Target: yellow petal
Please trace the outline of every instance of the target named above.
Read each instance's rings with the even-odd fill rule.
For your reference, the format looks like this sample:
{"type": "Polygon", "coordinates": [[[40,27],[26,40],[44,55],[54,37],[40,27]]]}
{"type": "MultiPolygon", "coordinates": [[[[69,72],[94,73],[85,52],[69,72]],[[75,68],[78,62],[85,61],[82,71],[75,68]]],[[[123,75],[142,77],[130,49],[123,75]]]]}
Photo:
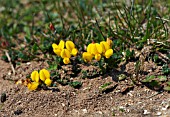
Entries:
{"type": "Polygon", "coordinates": [[[70,63],[70,59],[68,58],[64,58],[63,60],[64,64],[66,64],[70,63]]]}
{"type": "Polygon", "coordinates": [[[110,49],[105,52],[105,57],[107,58],[111,58],[109,57],[113,55],[113,49],[110,49]]]}
{"type": "Polygon", "coordinates": [[[103,41],[101,42],[100,43],[100,44],[102,48],[103,53],[105,53],[109,48],[110,50],[110,47],[108,43],[104,41],[103,41]]]}
{"type": "Polygon", "coordinates": [[[64,49],[64,45],[65,43],[62,39],[59,43],[59,45],[58,45],[60,50],[64,49]]]}
{"type": "Polygon", "coordinates": [[[91,53],[92,47],[92,46],[95,44],[91,43],[87,46],[87,52],[90,53],[91,53]]]}
{"type": "Polygon", "coordinates": [[[94,56],[97,52],[96,44],[94,43],[90,43],[92,44],[89,44],[87,48],[87,52],[93,54],[94,56]]]}
{"type": "Polygon", "coordinates": [[[30,83],[27,85],[28,89],[32,88],[31,87],[31,83],[30,83]]]}
{"type": "Polygon", "coordinates": [[[83,54],[83,58],[85,62],[87,62],[91,61],[93,56],[91,56],[93,55],[87,52],[84,52],[83,54]]]}
{"type": "Polygon", "coordinates": [[[33,83],[29,83],[27,86],[29,90],[36,90],[38,87],[39,83],[35,82],[31,82],[33,83]]]}
{"type": "Polygon", "coordinates": [[[100,41],[101,48],[102,46],[102,51],[105,52],[106,50],[104,46],[104,41],[102,41],[101,43],[100,41]]]}
{"type": "Polygon", "coordinates": [[[58,45],[54,43],[52,45],[53,50],[54,49],[58,49],[58,45]]]}
{"type": "Polygon", "coordinates": [[[61,53],[61,50],[59,49],[53,49],[54,53],[58,55],[59,57],[61,53]]]}
{"type": "Polygon", "coordinates": [[[66,41],[66,47],[71,53],[72,49],[76,48],[75,47],[75,44],[71,41],[66,41]]]}
{"type": "Polygon", "coordinates": [[[48,70],[44,69],[40,70],[40,78],[42,81],[46,81],[45,80],[50,78],[50,74],[48,70]]]}
{"type": "Polygon", "coordinates": [[[98,43],[95,44],[97,51],[97,53],[101,54],[102,52],[102,46],[98,43]]]}
{"type": "Polygon", "coordinates": [[[39,82],[39,75],[38,71],[33,71],[31,74],[31,80],[37,82],[39,82]]]}
{"type": "Polygon", "coordinates": [[[54,53],[58,55],[59,56],[60,56],[61,50],[57,44],[53,43],[52,46],[54,53]]]}
{"type": "Polygon", "coordinates": [[[96,54],[95,57],[95,58],[98,62],[101,58],[101,54],[96,54]]]}
{"type": "Polygon", "coordinates": [[[73,48],[71,52],[72,55],[75,56],[77,55],[78,51],[76,48],[73,48]]]}
{"type": "Polygon", "coordinates": [[[46,79],[44,83],[48,86],[50,86],[52,82],[52,80],[50,79],[46,79]]]}
{"type": "Polygon", "coordinates": [[[71,57],[70,53],[68,49],[64,49],[60,52],[62,53],[60,54],[62,58],[70,58],[71,57]]]}

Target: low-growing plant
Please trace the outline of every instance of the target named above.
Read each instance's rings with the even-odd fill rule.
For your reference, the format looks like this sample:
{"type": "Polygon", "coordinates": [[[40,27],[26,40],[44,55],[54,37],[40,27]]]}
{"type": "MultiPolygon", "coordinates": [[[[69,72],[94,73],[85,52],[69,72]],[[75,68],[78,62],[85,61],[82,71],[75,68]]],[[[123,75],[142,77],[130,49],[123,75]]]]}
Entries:
{"type": "Polygon", "coordinates": [[[47,87],[51,86],[53,81],[52,80],[50,77],[50,73],[49,71],[45,69],[41,69],[39,72],[37,71],[36,70],[31,73],[31,75],[29,75],[27,79],[23,80],[19,80],[15,83],[18,84],[22,84],[28,87],[28,89],[32,91],[36,90],[40,87],[44,85],[48,86],[47,87]]]}
{"type": "Polygon", "coordinates": [[[62,39],[58,45],[54,43],[52,45],[54,53],[56,54],[62,58],[63,58],[63,63],[65,64],[69,64],[70,62],[71,55],[76,56],[78,52],[79,51],[75,48],[75,44],[71,41],[66,41],[66,44],[62,39]],[[63,48],[66,46],[66,49],[63,48]]]}

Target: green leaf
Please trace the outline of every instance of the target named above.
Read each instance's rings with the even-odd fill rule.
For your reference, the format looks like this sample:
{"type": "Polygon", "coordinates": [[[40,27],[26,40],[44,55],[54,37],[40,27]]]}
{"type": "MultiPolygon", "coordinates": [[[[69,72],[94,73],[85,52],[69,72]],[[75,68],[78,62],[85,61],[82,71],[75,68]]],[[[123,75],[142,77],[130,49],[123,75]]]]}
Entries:
{"type": "Polygon", "coordinates": [[[170,86],[167,86],[163,88],[165,89],[163,90],[170,91],[170,86]]]}
{"type": "Polygon", "coordinates": [[[118,77],[119,81],[126,79],[126,75],[124,74],[120,74],[118,77]]]}
{"type": "Polygon", "coordinates": [[[159,82],[155,80],[152,80],[150,83],[151,87],[158,87],[159,86],[159,82]]]}
{"type": "Polygon", "coordinates": [[[64,86],[69,84],[69,81],[66,79],[58,79],[57,81],[59,84],[64,85],[64,86]]]}
{"type": "Polygon", "coordinates": [[[130,51],[129,49],[127,50],[126,51],[126,58],[134,57],[133,56],[134,54],[134,50],[130,51]]]}
{"type": "Polygon", "coordinates": [[[100,86],[99,88],[101,89],[105,88],[113,83],[111,82],[107,83],[106,83],[100,86]]]}
{"type": "Polygon", "coordinates": [[[56,64],[52,64],[51,66],[50,64],[48,70],[51,70],[49,71],[53,70],[57,70],[58,65],[56,64]]]}
{"type": "Polygon", "coordinates": [[[38,45],[35,43],[32,47],[32,51],[33,53],[37,52],[38,48],[38,45]]]}
{"type": "Polygon", "coordinates": [[[149,82],[155,78],[155,76],[151,75],[152,76],[147,76],[146,79],[142,80],[142,82],[149,82]]]}
{"type": "Polygon", "coordinates": [[[1,58],[3,60],[7,62],[8,62],[8,59],[6,55],[2,55],[1,58]]]}
{"type": "Polygon", "coordinates": [[[82,85],[82,83],[78,81],[73,81],[75,82],[70,82],[69,85],[75,88],[80,88],[82,85]]]}
{"type": "Polygon", "coordinates": [[[162,72],[165,74],[169,74],[170,73],[170,69],[167,64],[164,64],[162,68],[162,72]]]}
{"type": "Polygon", "coordinates": [[[155,56],[154,54],[153,60],[154,58],[154,62],[157,62],[159,57],[158,57],[157,53],[155,56]]]}
{"type": "Polygon", "coordinates": [[[166,81],[167,79],[167,77],[165,76],[158,76],[160,82],[161,81],[166,81]]]}
{"type": "Polygon", "coordinates": [[[18,58],[21,58],[22,60],[26,60],[26,61],[30,59],[32,57],[28,56],[21,51],[19,51],[18,56],[18,58]]]}
{"type": "Polygon", "coordinates": [[[170,87],[170,82],[168,82],[167,83],[170,87]]]}
{"type": "Polygon", "coordinates": [[[30,28],[28,27],[24,27],[24,31],[26,32],[28,38],[29,37],[30,38],[31,37],[30,28]]]}
{"type": "Polygon", "coordinates": [[[31,41],[30,37],[25,36],[24,39],[26,43],[30,43],[31,41]]]}

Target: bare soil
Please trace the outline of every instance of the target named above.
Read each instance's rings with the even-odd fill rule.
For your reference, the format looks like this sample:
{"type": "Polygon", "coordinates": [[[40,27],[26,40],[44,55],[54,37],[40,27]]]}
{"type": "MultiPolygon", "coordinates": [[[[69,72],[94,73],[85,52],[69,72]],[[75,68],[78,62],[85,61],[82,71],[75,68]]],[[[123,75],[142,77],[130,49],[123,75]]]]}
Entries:
{"type": "MultiPolygon", "coordinates": [[[[144,85],[139,85],[131,86],[132,82],[128,76],[125,81],[118,82],[116,79],[118,74],[120,74],[123,72],[130,74],[134,72],[134,63],[132,62],[127,63],[124,70],[116,69],[103,76],[97,76],[93,78],[88,78],[83,79],[79,77],[74,78],[73,80],[80,81],[83,83],[82,88],[76,89],[68,85],[64,86],[58,84],[57,86],[58,90],[46,90],[30,91],[24,86],[16,85],[15,82],[20,79],[25,79],[32,71],[48,67],[47,63],[42,61],[38,62],[32,61],[33,62],[23,63],[15,67],[16,73],[14,76],[11,69],[10,64],[0,60],[0,72],[1,70],[0,79],[0,87],[1,101],[3,92],[6,94],[6,101],[0,103],[0,116],[3,117],[108,117],[115,116],[122,117],[120,116],[133,117],[141,117],[145,116],[148,117],[157,116],[166,117],[170,117],[170,94],[166,92],[155,91],[150,89],[144,85]],[[99,87],[104,84],[110,82],[113,87],[112,89],[106,92],[101,91],[99,87]]],[[[160,67],[151,62],[146,61],[144,65],[144,71],[147,71],[149,75],[156,75],[161,74],[160,67]]],[[[92,66],[86,67],[88,66],[81,65],[81,69],[90,70],[92,66]]],[[[63,73],[63,77],[66,77],[68,75],[63,73]]],[[[144,75],[139,76],[142,78],[147,77],[144,75]]]]}

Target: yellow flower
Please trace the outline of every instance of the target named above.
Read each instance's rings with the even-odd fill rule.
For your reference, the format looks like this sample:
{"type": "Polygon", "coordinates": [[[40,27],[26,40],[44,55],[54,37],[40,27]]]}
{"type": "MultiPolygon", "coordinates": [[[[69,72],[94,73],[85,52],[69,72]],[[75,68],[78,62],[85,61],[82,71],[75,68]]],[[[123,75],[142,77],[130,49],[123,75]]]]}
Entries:
{"type": "Polygon", "coordinates": [[[91,61],[93,57],[91,53],[85,52],[83,54],[83,58],[85,62],[90,62],[91,61]]]}
{"type": "Polygon", "coordinates": [[[71,55],[76,56],[78,52],[79,51],[75,48],[75,44],[71,41],[66,41],[66,49],[64,49],[65,43],[62,39],[59,44],[60,45],[54,44],[52,44],[53,50],[57,55],[62,57],[63,59],[64,64],[66,64],[70,63],[70,59],[71,55]]]}
{"type": "Polygon", "coordinates": [[[70,57],[71,57],[70,53],[68,49],[63,49],[61,52],[61,56],[63,59],[64,64],[66,64],[70,63],[70,57]]]}
{"type": "Polygon", "coordinates": [[[59,57],[62,50],[63,48],[64,50],[64,45],[65,43],[62,39],[59,43],[59,45],[58,45],[54,43],[52,45],[54,53],[58,55],[59,57]]]}
{"type": "Polygon", "coordinates": [[[38,88],[39,84],[40,83],[34,82],[32,82],[27,85],[27,86],[29,90],[36,90],[38,88]]]}
{"type": "Polygon", "coordinates": [[[68,58],[64,58],[63,61],[64,64],[66,64],[70,63],[70,59],[68,58]]]}
{"type": "Polygon", "coordinates": [[[76,56],[78,52],[78,51],[75,47],[73,50],[72,48],[71,54],[74,56],[76,56]]]}
{"type": "Polygon", "coordinates": [[[73,42],[71,41],[66,41],[66,48],[71,52],[73,48],[74,50],[75,46],[73,42]]]}
{"type": "Polygon", "coordinates": [[[108,43],[104,41],[103,41],[101,42],[100,43],[100,44],[102,48],[102,52],[105,53],[109,48],[110,50],[110,47],[108,43]]]}
{"type": "Polygon", "coordinates": [[[95,43],[95,44],[96,53],[94,54],[101,54],[102,52],[102,48],[100,44],[99,43],[95,43]]]}
{"type": "Polygon", "coordinates": [[[95,57],[95,58],[98,62],[101,58],[101,54],[96,54],[95,57]]]}
{"type": "Polygon", "coordinates": [[[75,48],[75,44],[71,41],[66,41],[66,49],[68,49],[70,53],[74,56],[76,56],[78,52],[79,51],[75,48]]]}
{"type": "Polygon", "coordinates": [[[106,58],[110,58],[111,55],[113,55],[113,49],[110,49],[105,52],[105,56],[106,58]]]}
{"type": "Polygon", "coordinates": [[[87,52],[91,54],[92,54],[92,48],[94,48],[94,43],[90,43],[87,47],[87,52]]]}
{"type": "Polygon", "coordinates": [[[60,54],[62,58],[70,58],[71,57],[70,53],[68,49],[64,49],[60,52],[62,53],[60,54]]]}
{"type": "Polygon", "coordinates": [[[46,79],[44,83],[48,86],[50,86],[52,82],[52,80],[50,79],[46,79]]]}
{"type": "Polygon", "coordinates": [[[87,48],[87,52],[93,55],[94,57],[95,55],[95,58],[98,62],[101,58],[101,55],[100,55],[102,52],[102,46],[100,44],[96,43],[93,43],[89,44],[87,48]]]}
{"type": "Polygon", "coordinates": [[[100,42],[100,44],[102,48],[102,50],[103,52],[102,51],[103,55],[107,58],[110,58],[111,55],[113,55],[113,49],[111,49],[112,40],[107,39],[107,42],[104,41],[100,42]]]}
{"type": "Polygon", "coordinates": [[[65,42],[62,40],[59,42],[58,48],[59,46],[59,49],[62,49],[60,50],[64,49],[65,42]]]}
{"type": "Polygon", "coordinates": [[[93,54],[93,55],[97,54],[101,54],[102,52],[102,48],[100,44],[96,43],[93,43],[89,44],[87,48],[87,52],[93,54]]]}
{"type": "Polygon", "coordinates": [[[57,44],[53,43],[52,46],[54,52],[59,48],[57,44]]]}
{"type": "Polygon", "coordinates": [[[43,81],[47,80],[45,79],[50,79],[50,74],[48,70],[44,69],[42,69],[42,71],[41,69],[39,73],[40,75],[40,79],[43,81]]]}
{"type": "Polygon", "coordinates": [[[31,74],[31,80],[37,82],[39,82],[39,75],[38,71],[33,71],[31,74]]]}
{"type": "Polygon", "coordinates": [[[58,46],[57,44],[53,43],[52,45],[54,53],[58,55],[59,57],[61,52],[61,51],[58,46]]]}

